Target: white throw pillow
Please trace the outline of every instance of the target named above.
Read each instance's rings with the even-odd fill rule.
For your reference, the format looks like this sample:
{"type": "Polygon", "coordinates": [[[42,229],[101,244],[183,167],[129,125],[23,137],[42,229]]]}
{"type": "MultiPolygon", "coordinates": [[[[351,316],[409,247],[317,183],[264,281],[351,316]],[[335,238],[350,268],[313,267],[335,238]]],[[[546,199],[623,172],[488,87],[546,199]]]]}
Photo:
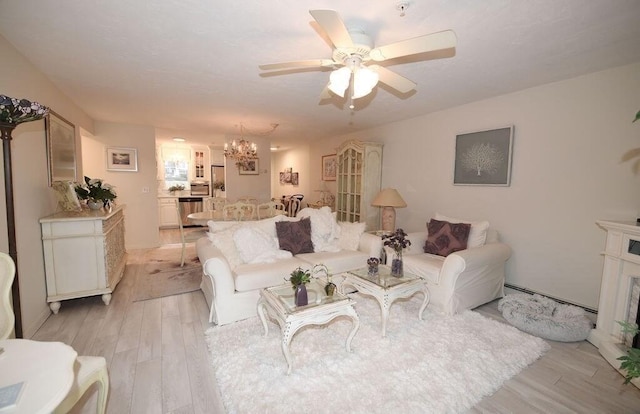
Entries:
{"type": "Polygon", "coordinates": [[[334,242],[339,234],[339,226],[337,225],[335,213],[332,213],[329,207],[325,206],[319,209],[309,208],[305,208],[299,211],[296,217],[301,218],[310,217],[311,223],[311,237],[314,248],[314,252],[334,252],[340,249],[334,242]]]}
{"type": "Polygon", "coordinates": [[[242,260],[236,248],[233,236],[234,232],[241,226],[237,225],[215,233],[208,232],[207,235],[212,242],[221,252],[226,259],[231,270],[234,270],[238,265],[242,264],[242,260]]]}
{"type": "Polygon", "coordinates": [[[358,249],[361,236],[365,232],[366,223],[339,222],[340,232],[339,247],[344,250],[348,250],[357,251],[358,249]]]}
{"type": "Polygon", "coordinates": [[[280,258],[292,257],[290,252],[278,249],[277,239],[268,235],[267,233],[255,227],[242,226],[233,233],[233,237],[235,245],[241,259],[245,263],[271,263],[280,258]]]}
{"type": "Polygon", "coordinates": [[[436,220],[445,221],[452,223],[466,223],[471,224],[471,227],[467,243],[467,248],[471,248],[483,246],[486,242],[487,232],[490,225],[489,221],[481,221],[473,222],[469,220],[458,219],[445,216],[436,212],[435,217],[436,220]]]}

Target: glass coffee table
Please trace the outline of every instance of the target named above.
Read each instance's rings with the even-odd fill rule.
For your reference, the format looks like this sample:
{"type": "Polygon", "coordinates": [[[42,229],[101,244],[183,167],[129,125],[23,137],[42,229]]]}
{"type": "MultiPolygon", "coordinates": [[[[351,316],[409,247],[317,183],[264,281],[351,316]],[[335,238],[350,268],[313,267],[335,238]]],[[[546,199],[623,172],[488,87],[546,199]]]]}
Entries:
{"type": "Polygon", "coordinates": [[[394,301],[400,298],[407,298],[417,293],[423,293],[424,299],[418,314],[418,318],[422,321],[422,315],[430,300],[430,295],[425,280],[418,276],[405,271],[403,277],[399,278],[390,275],[390,267],[385,265],[380,265],[378,275],[376,276],[369,276],[367,267],[343,273],[345,278],[340,287],[340,291],[344,292],[345,286],[349,285],[365,295],[373,296],[378,301],[381,310],[382,328],[382,337],[386,337],[386,328],[389,315],[389,310],[394,301]]]}
{"type": "Polygon", "coordinates": [[[267,316],[271,316],[279,324],[282,334],[281,348],[288,365],[287,375],[291,373],[292,367],[292,360],[290,350],[290,344],[293,337],[298,330],[304,326],[311,325],[322,325],[327,323],[339,316],[348,316],[352,321],[353,327],[346,340],[346,351],[351,353],[351,342],[359,327],[359,318],[353,307],[354,301],[350,298],[336,291],[333,296],[327,296],[324,290],[324,284],[317,279],[313,279],[307,286],[308,306],[296,306],[294,302],[294,290],[291,284],[287,284],[263,289],[260,293],[260,297],[257,304],[257,310],[264,328],[264,336],[268,334],[267,316]]]}

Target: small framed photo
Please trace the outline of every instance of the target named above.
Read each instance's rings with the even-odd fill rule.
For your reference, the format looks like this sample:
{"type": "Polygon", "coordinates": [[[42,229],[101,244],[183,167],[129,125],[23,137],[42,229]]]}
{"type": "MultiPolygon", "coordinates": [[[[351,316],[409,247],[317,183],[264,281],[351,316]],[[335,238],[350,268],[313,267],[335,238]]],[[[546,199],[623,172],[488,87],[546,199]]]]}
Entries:
{"type": "Polygon", "coordinates": [[[250,160],[245,163],[247,164],[240,164],[239,167],[239,174],[242,175],[258,175],[259,173],[258,167],[259,169],[258,159],[253,159],[255,160],[250,160]]]}
{"type": "Polygon", "coordinates": [[[510,126],[496,129],[456,135],[455,164],[454,171],[454,185],[499,186],[510,186],[513,136],[514,126],[510,126]]]}
{"type": "Polygon", "coordinates": [[[322,181],[336,181],[337,163],[336,154],[322,156],[322,181]]]}
{"type": "Polygon", "coordinates": [[[299,174],[298,172],[295,172],[291,173],[291,184],[295,186],[298,186],[299,184],[299,174]]]}
{"type": "Polygon", "coordinates": [[[107,147],[107,170],[112,171],[138,171],[137,158],[137,148],[107,147]]]}

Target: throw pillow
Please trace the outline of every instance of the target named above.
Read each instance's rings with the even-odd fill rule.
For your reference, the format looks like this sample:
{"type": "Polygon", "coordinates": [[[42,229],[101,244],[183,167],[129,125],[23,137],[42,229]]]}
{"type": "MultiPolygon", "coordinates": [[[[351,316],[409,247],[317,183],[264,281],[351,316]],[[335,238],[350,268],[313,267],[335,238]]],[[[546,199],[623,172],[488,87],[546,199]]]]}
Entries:
{"type": "Polygon", "coordinates": [[[227,261],[231,270],[234,270],[238,265],[242,264],[242,260],[236,248],[233,236],[234,232],[240,227],[236,225],[225,230],[214,233],[208,232],[207,235],[212,242],[221,252],[227,261]]]}
{"type": "Polygon", "coordinates": [[[309,208],[305,208],[299,211],[296,216],[301,218],[308,217],[311,219],[311,237],[315,252],[324,252],[322,251],[332,252],[339,251],[336,240],[339,232],[335,214],[331,212],[329,207],[325,206],[319,209],[309,208]]]}
{"type": "Polygon", "coordinates": [[[357,251],[358,249],[361,236],[365,232],[366,223],[361,223],[357,222],[353,223],[349,222],[339,222],[340,232],[339,245],[340,249],[346,250],[357,251]]]}
{"type": "Polygon", "coordinates": [[[489,228],[490,224],[488,221],[480,221],[474,222],[467,220],[460,219],[448,217],[443,215],[436,212],[434,219],[442,221],[446,221],[450,223],[467,223],[471,225],[471,228],[468,240],[467,247],[470,248],[479,247],[484,245],[486,241],[488,228],[489,228]]]}
{"type": "Polygon", "coordinates": [[[313,244],[311,238],[311,222],[309,218],[304,218],[297,221],[290,222],[286,221],[276,222],[276,230],[280,249],[289,251],[294,255],[302,253],[313,253],[313,244]]]}
{"type": "Polygon", "coordinates": [[[424,252],[445,257],[456,251],[467,249],[467,242],[471,227],[469,223],[450,223],[446,221],[441,221],[433,219],[428,223],[428,237],[424,247],[424,252]]]}
{"type": "Polygon", "coordinates": [[[235,246],[243,262],[252,264],[259,263],[272,263],[278,258],[292,257],[290,251],[279,250],[277,244],[277,240],[258,228],[255,228],[243,226],[235,231],[233,235],[235,246]]]}

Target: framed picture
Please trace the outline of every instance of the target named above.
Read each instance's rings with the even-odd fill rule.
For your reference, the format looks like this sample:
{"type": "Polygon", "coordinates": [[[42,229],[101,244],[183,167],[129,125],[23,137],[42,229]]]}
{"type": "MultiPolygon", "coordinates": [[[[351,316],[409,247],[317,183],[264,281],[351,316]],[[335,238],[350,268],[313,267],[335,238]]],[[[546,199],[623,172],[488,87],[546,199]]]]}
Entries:
{"type": "Polygon", "coordinates": [[[46,143],[47,151],[48,175],[48,185],[51,187],[54,181],[76,181],[76,158],[75,135],[75,126],[51,110],[45,118],[46,143]]]}
{"type": "Polygon", "coordinates": [[[454,176],[454,185],[508,186],[510,185],[513,137],[514,127],[510,126],[502,128],[456,135],[455,165],[454,176]]]}
{"type": "Polygon", "coordinates": [[[107,147],[107,170],[114,171],[138,171],[137,158],[137,149],[133,148],[111,147],[107,147]]]}
{"type": "Polygon", "coordinates": [[[240,164],[239,167],[239,174],[242,175],[257,175],[259,174],[258,165],[258,159],[247,161],[247,164],[240,164]]]}
{"type": "Polygon", "coordinates": [[[291,184],[295,186],[299,185],[299,174],[298,172],[294,172],[292,173],[291,174],[291,184]]]}
{"type": "Polygon", "coordinates": [[[322,156],[322,181],[336,181],[337,163],[336,154],[322,156]]]}

